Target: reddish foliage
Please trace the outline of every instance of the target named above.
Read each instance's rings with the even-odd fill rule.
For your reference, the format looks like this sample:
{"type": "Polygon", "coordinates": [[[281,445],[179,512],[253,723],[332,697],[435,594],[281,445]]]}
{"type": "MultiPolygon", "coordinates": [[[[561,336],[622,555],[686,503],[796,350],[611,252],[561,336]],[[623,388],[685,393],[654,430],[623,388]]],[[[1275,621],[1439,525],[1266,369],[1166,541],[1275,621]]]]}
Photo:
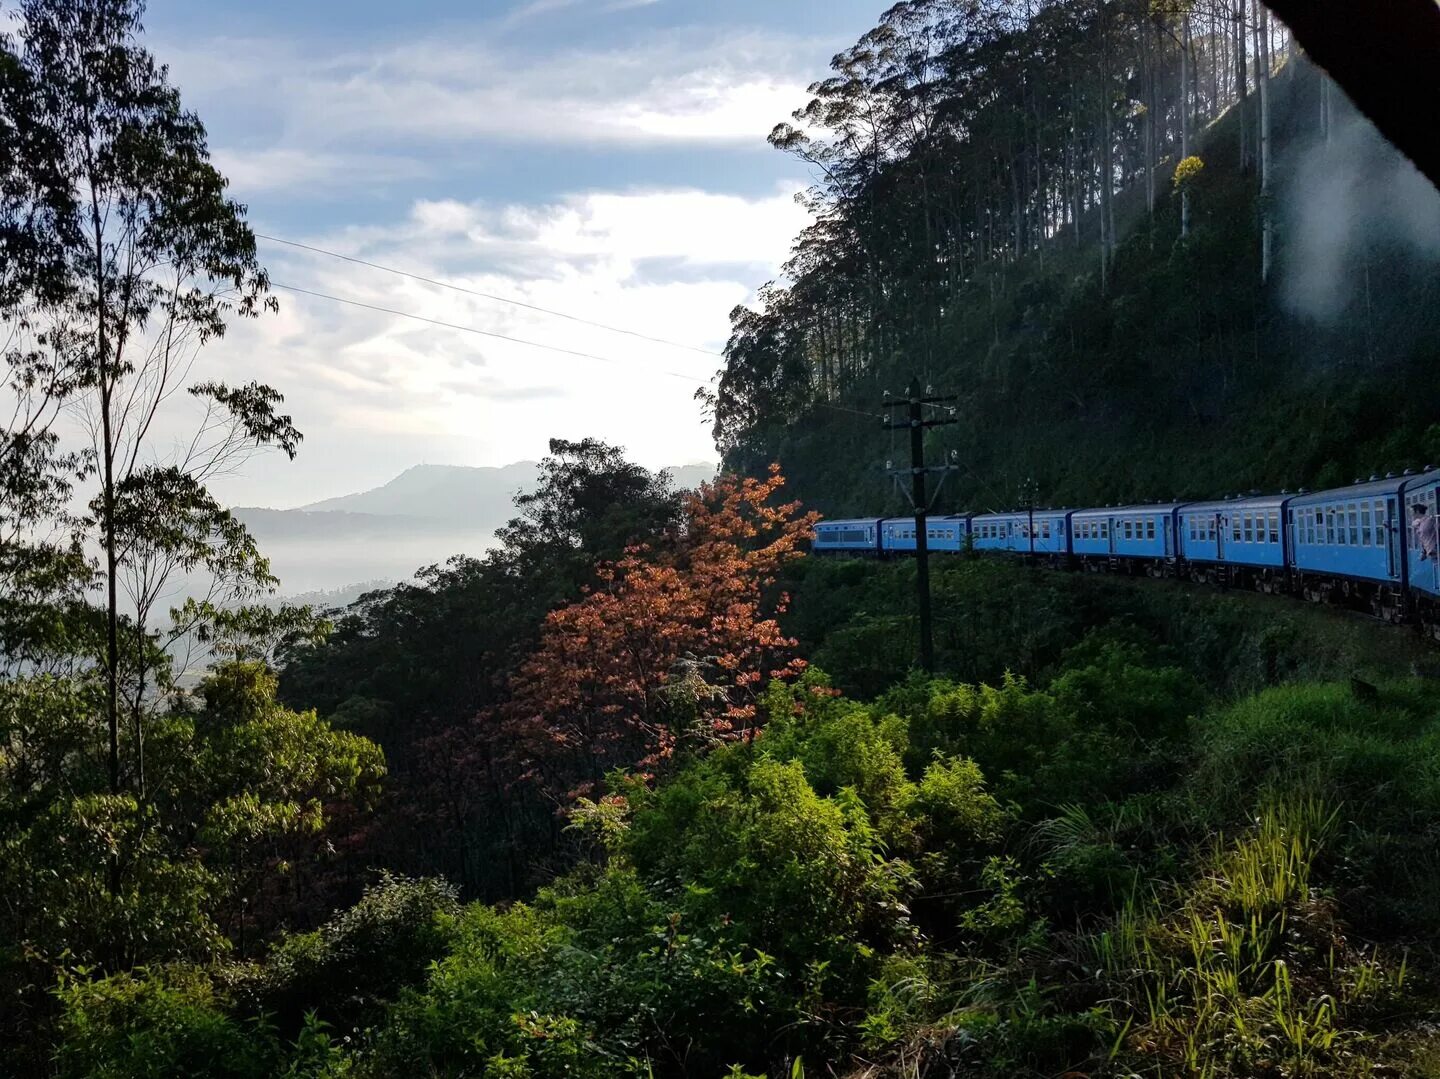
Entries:
{"type": "Polygon", "coordinates": [[[784,481],[775,465],[765,481],[727,476],[705,486],[688,501],[686,528],[673,549],[659,552],[636,549],[599,572],[601,585],[577,602],[549,614],[539,646],[512,678],[510,703],[481,721],[517,768],[516,777],[540,782],[554,794],[583,794],[612,767],[661,766],[683,742],[723,740],[754,734],[756,693],[768,679],[794,677],[804,666],[776,621],[788,598],[775,587],[779,567],[801,554],[800,543],[809,536],[817,515],[801,513],[799,502],[776,503],[784,481]]]}

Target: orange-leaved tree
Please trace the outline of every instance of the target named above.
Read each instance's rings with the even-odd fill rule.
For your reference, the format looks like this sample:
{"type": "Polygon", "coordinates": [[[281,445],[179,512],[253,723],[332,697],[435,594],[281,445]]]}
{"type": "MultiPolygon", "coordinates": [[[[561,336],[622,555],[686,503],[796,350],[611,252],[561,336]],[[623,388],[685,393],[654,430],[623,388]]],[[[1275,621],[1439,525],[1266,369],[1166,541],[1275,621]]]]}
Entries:
{"type": "Polygon", "coordinates": [[[671,549],[632,549],[620,561],[599,568],[599,584],[578,601],[548,615],[539,645],[512,678],[510,700],[488,723],[526,779],[538,780],[556,794],[579,794],[616,767],[656,767],[683,747],[748,736],[755,731],[757,692],[768,679],[793,677],[805,667],[776,621],[789,599],[777,586],[776,575],[783,563],[800,556],[817,516],[778,498],[785,481],[774,464],[765,480],[724,475],[688,498],[683,530],[671,549]]]}

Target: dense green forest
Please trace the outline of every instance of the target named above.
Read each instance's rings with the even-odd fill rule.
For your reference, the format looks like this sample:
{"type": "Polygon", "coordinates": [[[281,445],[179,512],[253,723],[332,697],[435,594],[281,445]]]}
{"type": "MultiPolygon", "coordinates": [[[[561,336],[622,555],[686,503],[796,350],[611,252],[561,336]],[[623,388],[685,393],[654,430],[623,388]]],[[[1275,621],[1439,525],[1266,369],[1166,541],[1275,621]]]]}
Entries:
{"type": "Polygon", "coordinates": [[[944,509],[1013,509],[1032,486],[1042,505],[1084,505],[1324,485],[1440,460],[1440,433],[1431,404],[1437,395],[1435,194],[1302,54],[1276,44],[1269,78],[1235,44],[1261,27],[1243,4],[1043,3],[1024,21],[1013,5],[898,3],[854,49],[842,54],[798,117],[808,133],[781,124],[770,141],[817,164],[816,223],[796,240],[786,282],[768,287],[761,308],[735,310],[726,364],[708,398],[717,442],[730,466],[753,469],[775,459],[814,506],[831,515],[902,509],[882,470],[908,450],[878,426],[882,396],[902,392],[912,377],[959,398],[955,426],[929,432],[929,453],[961,464],[942,501],[944,509]]]}
{"type": "Polygon", "coordinates": [[[0,445],[0,1067],[20,1077],[494,1076],[531,1079],[679,1076],[1130,1077],[1440,1076],[1440,653],[1404,629],[1289,600],[957,555],[934,566],[937,677],[915,672],[914,564],[805,557],[815,513],[885,508],[879,396],[916,376],[963,397],[929,448],[963,463],[946,499],[965,505],[1108,499],[1326,481],[1439,458],[1433,266],[1407,227],[1431,198],[1257,7],[1235,2],[898,3],[836,66],[795,121],[770,136],[822,177],[786,280],[741,311],[710,404],[729,473],[688,493],[595,438],[557,439],[492,552],[432,567],[337,612],[274,606],[265,556],[208,485],[258,451],[296,455],[303,438],[271,386],[185,385],[187,360],[229,325],[273,307],[245,213],[210,162],[203,126],[144,47],[138,0],[25,0],[0,48],[0,306],[14,410],[0,445]],[[202,417],[189,453],[159,445],[153,421],[190,401],[202,417]],[[204,572],[211,590],[169,607],[174,581],[204,572]]]}

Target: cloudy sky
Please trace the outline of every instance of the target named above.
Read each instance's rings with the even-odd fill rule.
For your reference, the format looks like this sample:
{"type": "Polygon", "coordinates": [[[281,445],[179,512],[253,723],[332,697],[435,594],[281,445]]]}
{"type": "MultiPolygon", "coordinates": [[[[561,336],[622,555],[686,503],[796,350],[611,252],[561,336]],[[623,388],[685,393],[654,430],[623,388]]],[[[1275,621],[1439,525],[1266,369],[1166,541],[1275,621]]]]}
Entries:
{"type": "Polygon", "coordinates": [[[257,231],[685,344],[691,349],[654,344],[265,241],[261,251],[278,289],[281,312],[238,327],[200,358],[197,375],[264,379],[281,390],[306,439],[298,461],[259,460],[219,486],[231,503],[285,507],[379,484],[416,462],[497,465],[542,455],[548,438],[593,435],[623,444],[650,467],[715,458],[693,391],[717,368],[731,310],[775,274],[805,216],[793,198],[810,180],[803,167],[765,145],[768,129],[805,101],[805,84],[824,75],[829,57],[868,29],[883,5],[876,0],[266,0],[240,5],[191,0],[152,0],[146,19],[149,44],[209,129],[214,156],[257,231]],[[529,347],[303,294],[293,288],[552,345],[600,359],[529,347]]]}

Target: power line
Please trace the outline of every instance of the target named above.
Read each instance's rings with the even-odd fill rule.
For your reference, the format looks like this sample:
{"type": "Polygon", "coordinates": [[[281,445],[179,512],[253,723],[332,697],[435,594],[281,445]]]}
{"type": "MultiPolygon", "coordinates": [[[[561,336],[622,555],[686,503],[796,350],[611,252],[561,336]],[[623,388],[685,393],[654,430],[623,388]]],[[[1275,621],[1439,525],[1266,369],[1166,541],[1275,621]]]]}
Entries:
{"type": "Polygon", "coordinates": [[[345,261],[480,298],[512,305],[595,328],[710,356],[723,356],[718,352],[693,345],[654,336],[588,319],[505,296],[475,290],[449,282],[410,272],[308,244],[256,232],[257,238],[345,261]]]}
{"type": "Polygon", "coordinates": [[[817,401],[812,403],[817,407],[827,408],[836,411],[862,416],[873,419],[878,418],[884,418],[882,414],[817,401]]]}
{"type": "MultiPolygon", "coordinates": [[[[475,334],[535,348],[543,349],[576,357],[612,364],[622,365],[626,362],[610,357],[519,338],[473,326],[444,321],[396,309],[316,291],[271,280],[270,284],[274,287],[328,301],[422,322],[448,329],[475,334]]],[[[703,385],[695,376],[671,371],[662,370],[658,373],[703,385]]]]}
{"type": "MultiPolygon", "coordinates": [[[[336,303],[413,320],[456,331],[470,333],[530,347],[615,365],[625,365],[627,361],[601,355],[523,339],[469,325],[449,322],[409,312],[313,290],[272,280],[270,284],[274,287],[295,293],[336,303]]],[[[822,402],[813,402],[819,407],[869,418],[884,418],[879,414],[822,402]]],[[[707,386],[708,382],[689,374],[665,370],[652,372],[687,381],[699,387],[707,386]]]]}

